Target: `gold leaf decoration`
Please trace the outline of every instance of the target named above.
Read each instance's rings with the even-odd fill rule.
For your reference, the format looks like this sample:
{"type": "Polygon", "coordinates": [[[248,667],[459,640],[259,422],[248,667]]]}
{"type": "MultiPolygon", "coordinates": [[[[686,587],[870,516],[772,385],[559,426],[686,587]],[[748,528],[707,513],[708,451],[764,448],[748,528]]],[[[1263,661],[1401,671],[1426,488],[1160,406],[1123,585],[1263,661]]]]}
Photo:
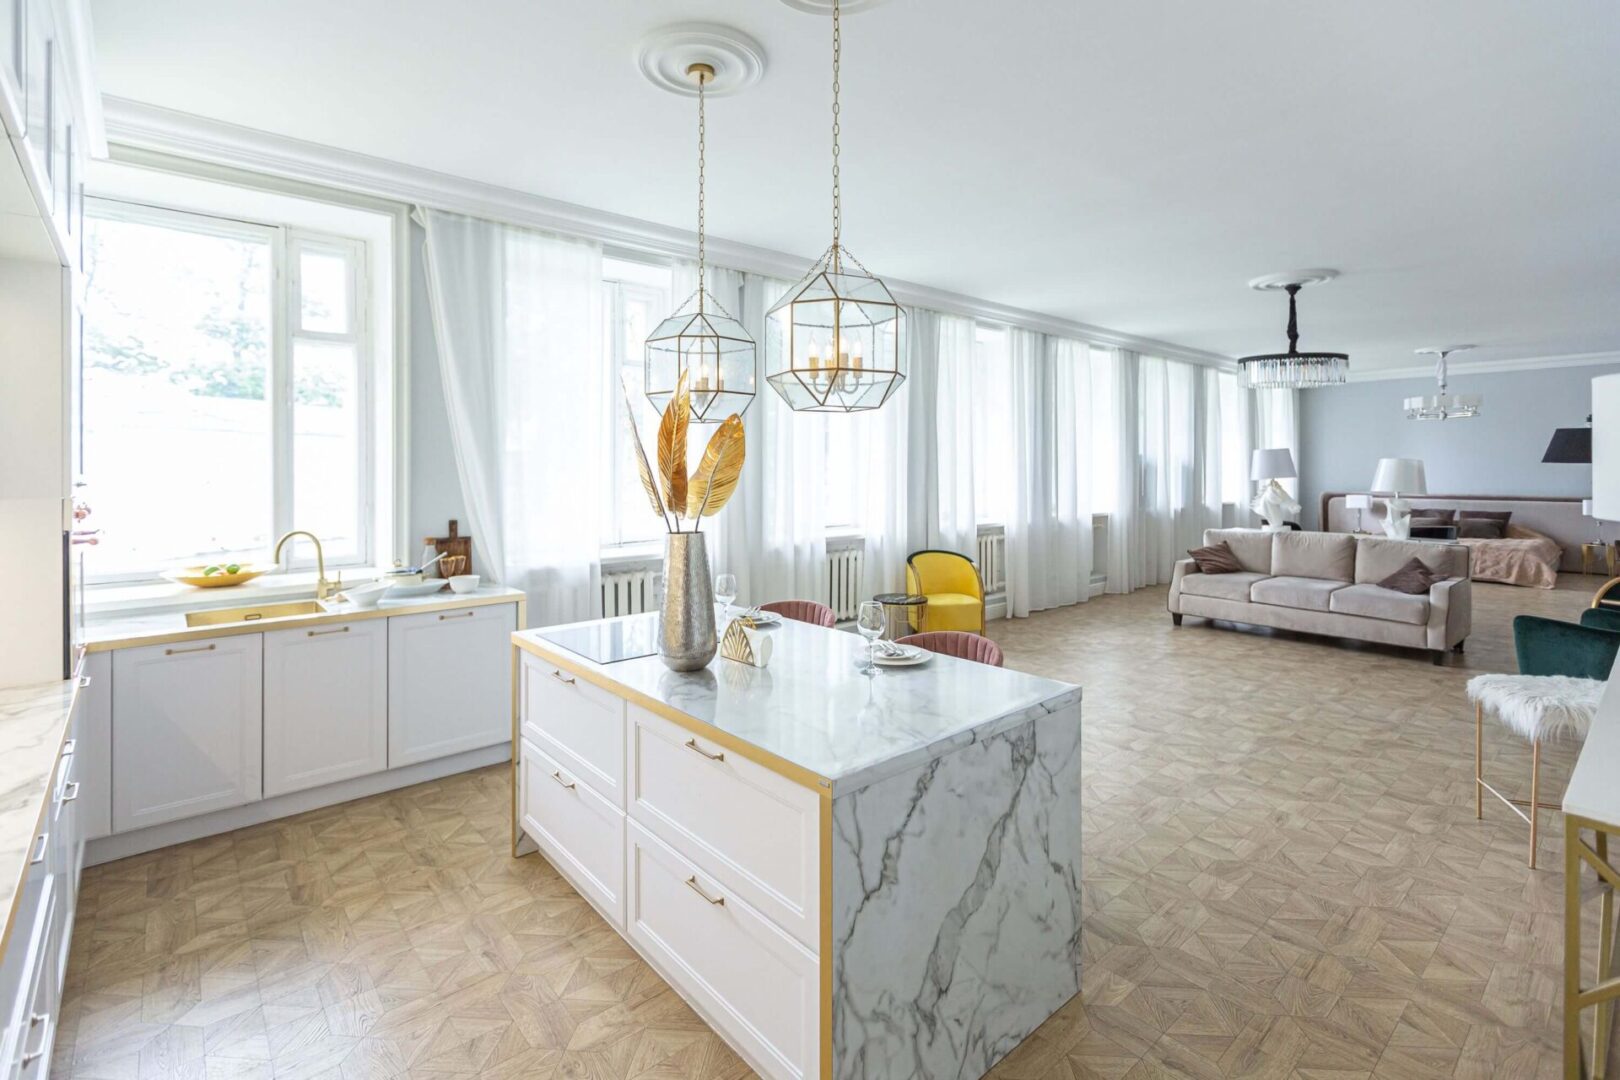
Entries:
{"type": "Polygon", "coordinates": [[[668,528],[669,524],[668,517],[643,446],[635,420],[632,393],[631,389],[627,381],[621,381],[621,388],[623,392],[624,416],[630,440],[635,450],[636,461],[642,487],[655,513],[658,514],[668,528]]]}
{"type": "Polygon", "coordinates": [[[745,457],[745,437],[743,424],[740,415],[732,414],[719,427],[709,441],[697,470],[693,474],[687,493],[686,516],[694,519],[715,514],[723,508],[738,486],[745,457]]]}
{"type": "Polygon", "coordinates": [[[678,520],[686,510],[688,481],[686,469],[686,441],[690,407],[690,401],[687,385],[687,373],[683,372],[677,382],[676,388],[665,410],[659,427],[657,452],[659,471],[663,486],[664,503],[678,520]]]}

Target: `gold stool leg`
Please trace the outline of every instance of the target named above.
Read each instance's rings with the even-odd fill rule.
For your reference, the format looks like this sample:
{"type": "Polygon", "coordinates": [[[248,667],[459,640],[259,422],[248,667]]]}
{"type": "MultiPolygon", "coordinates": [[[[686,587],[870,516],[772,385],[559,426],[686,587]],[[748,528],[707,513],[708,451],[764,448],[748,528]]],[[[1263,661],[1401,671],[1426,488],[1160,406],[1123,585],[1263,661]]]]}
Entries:
{"type": "Polygon", "coordinates": [[[1482,703],[1476,703],[1476,741],[1475,752],[1476,764],[1476,784],[1475,788],[1476,802],[1476,820],[1482,819],[1482,712],[1483,708],[1482,703]]]}
{"type": "MultiPolygon", "coordinates": [[[[1596,983],[1601,983],[1609,978],[1612,968],[1615,932],[1614,915],[1614,888],[1606,881],[1601,881],[1603,888],[1600,900],[1600,938],[1596,983]]],[[[1595,1080],[1602,1080],[1606,1073],[1613,1003],[1612,999],[1598,1004],[1595,1014],[1594,1047],[1592,1074],[1595,1080]]],[[[1608,861],[1608,834],[1601,830],[1595,830],[1595,852],[1604,862],[1608,861]]]]}
{"type": "Polygon", "coordinates": [[[1580,885],[1581,867],[1578,849],[1580,831],[1569,815],[1565,815],[1564,860],[1565,864],[1564,937],[1563,1048],[1563,1074],[1566,1080],[1579,1080],[1585,1076],[1584,1052],[1581,1041],[1580,1011],[1576,1004],[1580,991],[1580,885]]]}
{"type": "Polygon", "coordinates": [[[1539,805],[1539,787],[1540,741],[1536,739],[1533,743],[1532,768],[1532,779],[1529,810],[1530,826],[1529,868],[1535,869],[1538,837],[1539,805]]]}

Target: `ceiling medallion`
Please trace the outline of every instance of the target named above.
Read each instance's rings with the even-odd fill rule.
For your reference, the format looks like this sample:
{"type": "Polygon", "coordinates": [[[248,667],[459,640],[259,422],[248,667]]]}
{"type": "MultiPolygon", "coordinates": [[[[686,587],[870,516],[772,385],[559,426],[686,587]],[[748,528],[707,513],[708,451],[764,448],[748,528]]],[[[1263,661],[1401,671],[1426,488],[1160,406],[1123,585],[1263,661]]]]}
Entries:
{"type": "Polygon", "coordinates": [[[1300,352],[1296,299],[1300,288],[1333,280],[1339,272],[1329,269],[1312,269],[1265,276],[1251,280],[1248,286],[1260,291],[1283,290],[1289,295],[1288,349],[1286,353],[1260,354],[1243,357],[1238,360],[1240,375],[1248,389],[1307,388],[1343,384],[1347,378],[1349,359],[1348,354],[1325,352],[1300,352]]]}
{"type": "Polygon", "coordinates": [[[1483,401],[1481,395],[1453,395],[1447,393],[1447,357],[1452,353],[1473,349],[1474,345],[1461,344],[1442,347],[1426,347],[1415,350],[1417,355],[1437,356],[1436,373],[1439,391],[1435,394],[1406,398],[1403,405],[1408,419],[1421,420],[1440,420],[1470,418],[1478,415],[1483,401]]]}
{"type": "Polygon", "coordinates": [[[695,61],[686,72],[697,88],[697,158],[698,162],[697,207],[697,290],[649,334],[645,343],[644,390],[654,406],[661,414],[685,378],[691,422],[716,422],[746,412],[756,393],[756,344],[744,328],[706,289],[706,85],[716,79],[716,68],[708,62],[695,61]]]}
{"type": "Polygon", "coordinates": [[[766,315],[767,380],[792,410],[806,412],[861,412],[880,408],[904,382],[903,310],[883,281],[868,271],[842,244],[839,154],[841,33],[840,0],[832,0],[832,243],[825,253],[766,315]]]}
{"type": "Polygon", "coordinates": [[[668,26],[651,32],[637,44],[636,66],[655,87],[680,96],[697,97],[700,88],[687,73],[693,64],[707,64],[716,72],[706,94],[711,97],[735,94],[755,84],[763,77],[766,61],[764,50],[755,40],[740,31],[719,24],[686,23],[668,26]]]}
{"type": "MultiPolygon", "coordinates": [[[[798,11],[825,16],[833,15],[833,0],[781,0],[785,5],[798,11]]],[[[872,8],[882,4],[886,0],[841,0],[842,14],[855,14],[872,8]]]]}

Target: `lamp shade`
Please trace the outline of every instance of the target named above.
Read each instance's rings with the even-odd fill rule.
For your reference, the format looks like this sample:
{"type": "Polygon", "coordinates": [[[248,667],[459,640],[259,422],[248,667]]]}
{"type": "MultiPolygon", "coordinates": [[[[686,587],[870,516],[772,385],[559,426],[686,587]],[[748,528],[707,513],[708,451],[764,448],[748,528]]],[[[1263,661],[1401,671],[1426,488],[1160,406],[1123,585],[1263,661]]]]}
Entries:
{"type": "Polygon", "coordinates": [[[1555,430],[1542,459],[1543,463],[1592,464],[1592,430],[1589,426],[1579,428],[1560,428],[1555,430]]]}
{"type": "Polygon", "coordinates": [[[1420,459],[1397,458],[1380,458],[1371,487],[1373,491],[1421,495],[1427,492],[1424,465],[1420,459]]]}
{"type": "Polygon", "coordinates": [[[1286,448],[1253,449],[1251,464],[1251,480],[1261,480],[1281,478],[1293,478],[1297,476],[1290,450],[1286,448]]]}
{"type": "Polygon", "coordinates": [[[1347,509],[1361,511],[1372,509],[1372,497],[1367,494],[1350,494],[1345,497],[1345,504],[1347,509]]]}

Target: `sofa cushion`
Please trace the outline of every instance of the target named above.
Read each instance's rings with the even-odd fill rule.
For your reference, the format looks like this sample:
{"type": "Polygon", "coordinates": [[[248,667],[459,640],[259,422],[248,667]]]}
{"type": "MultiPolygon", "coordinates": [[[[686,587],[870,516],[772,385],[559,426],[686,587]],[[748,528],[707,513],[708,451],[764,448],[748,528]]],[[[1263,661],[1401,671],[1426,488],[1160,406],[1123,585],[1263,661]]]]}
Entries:
{"type": "Polygon", "coordinates": [[[1250,600],[1255,603],[1306,610],[1330,611],[1330,597],[1337,591],[1349,587],[1347,582],[1333,579],[1299,576],[1274,576],[1255,581],[1250,590],[1250,600]]]}
{"type": "Polygon", "coordinates": [[[1317,532],[1280,532],[1272,535],[1271,573],[1278,576],[1329,579],[1350,583],[1354,579],[1356,540],[1352,535],[1317,532]]]}
{"type": "Polygon", "coordinates": [[[1396,572],[1414,556],[1443,577],[1465,577],[1468,573],[1468,549],[1459,545],[1455,545],[1373,537],[1360,537],[1355,539],[1356,549],[1354,580],[1355,584],[1376,584],[1396,572]]]}
{"type": "Polygon", "coordinates": [[[1210,546],[1224,542],[1229,546],[1244,571],[1265,575],[1272,573],[1272,534],[1259,529],[1205,529],[1203,537],[1203,545],[1210,546]]]}
{"type": "Polygon", "coordinates": [[[1250,588],[1257,582],[1265,579],[1265,575],[1249,572],[1237,572],[1211,575],[1201,573],[1185,575],[1181,581],[1181,593],[1243,603],[1250,602],[1250,588]]]}
{"type": "Polygon", "coordinates": [[[1213,545],[1191,549],[1187,553],[1195,562],[1200,574],[1222,574],[1240,572],[1244,569],[1227,543],[1223,541],[1213,545]]]}
{"type": "Polygon", "coordinates": [[[1376,619],[1422,625],[1428,622],[1430,606],[1428,594],[1410,595],[1372,584],[1356,584],[1339,589],[1332,594],[1329,607],[1332,612],[1376,619]]]}

